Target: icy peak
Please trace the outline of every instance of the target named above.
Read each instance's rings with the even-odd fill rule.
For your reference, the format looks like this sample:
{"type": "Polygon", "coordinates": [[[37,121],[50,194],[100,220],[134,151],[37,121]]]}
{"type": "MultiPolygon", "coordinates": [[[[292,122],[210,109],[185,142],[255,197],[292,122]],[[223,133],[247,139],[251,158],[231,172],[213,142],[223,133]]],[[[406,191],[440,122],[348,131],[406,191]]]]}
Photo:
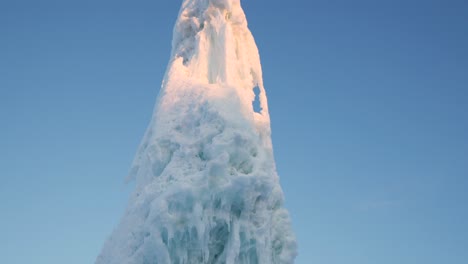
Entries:
{"type": "Polygon", "coordinates": [[[234,89],[241,99],[244,110],[249,112],[260,123],[269,123],[267,100],[263,85],[261,65],[257,47],[248,27],[246,19],[239,0],[185,0],[182,6],[174,29],[172,57],[168,72],[167,81],[172,76],[176,75],[180,78],[189,79],[200,84],[220,84],[226,89],[234,89]],[[259,100],[261,111],[254,113],[251,103],[255,100],[259,100]],[[260,92],[258,99],[255,98],[254,90],[257,86],[260,92]]]}
{"type": "Polygon", "coordinates": [[[231,9],[233,5],[238,4],[236,5],[240,5],[240,0],[210,0],[209,2],[214,6],[219,8],[221,9],[225,9],[229,10],[231,9]]]}

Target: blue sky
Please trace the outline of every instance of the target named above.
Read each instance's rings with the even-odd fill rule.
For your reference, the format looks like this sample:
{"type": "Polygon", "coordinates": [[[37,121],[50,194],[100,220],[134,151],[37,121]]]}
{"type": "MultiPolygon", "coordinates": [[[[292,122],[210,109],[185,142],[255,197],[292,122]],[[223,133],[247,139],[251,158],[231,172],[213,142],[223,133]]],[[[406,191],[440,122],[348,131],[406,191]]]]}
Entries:
{"type": "MultiPolygon", "coordinates": [[[[260,50],[272,121],[273,141],[278,169],[299,244],[298,264],[365,264],[464,263],[468,257],[468,81],[468,2],[460,0],[399,0],[309,1],[243,0],[244,9],[260,50]]],[[[103,243],[123,213],[132,186],[123,184],[131,162],[148,123],[169,56],[172,30],[181,1],[1,0],[0,5],[0,234],[0,263],[18,264],[27,263],[93,263],[103,243]]]]}

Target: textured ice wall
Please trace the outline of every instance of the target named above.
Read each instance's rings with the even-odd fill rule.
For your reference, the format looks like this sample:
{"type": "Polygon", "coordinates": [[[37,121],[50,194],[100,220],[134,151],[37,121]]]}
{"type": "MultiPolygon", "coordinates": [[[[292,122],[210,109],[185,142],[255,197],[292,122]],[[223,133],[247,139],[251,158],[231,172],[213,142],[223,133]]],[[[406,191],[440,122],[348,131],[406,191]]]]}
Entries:
{"type": "Polygon", "coordinates": [[[130,200],[125,215],[106,243],[96,262],[100,264],[187,263],[240,263],[245,264],[266,263],[293,263],[296,252],[296,243],[290,227],[289,215],[283,206],[283,196],[276,171],[271,143],[269,117],[258,51],[250,32],[239,0],[184,0],[174,31],[172,55],[152,119],[135,159],[129,180],[136,180],[136,189],[130,200]],[[255,100],[254,87],[259,87],[260,113],[255,112],[251,103],[255,100]]]}

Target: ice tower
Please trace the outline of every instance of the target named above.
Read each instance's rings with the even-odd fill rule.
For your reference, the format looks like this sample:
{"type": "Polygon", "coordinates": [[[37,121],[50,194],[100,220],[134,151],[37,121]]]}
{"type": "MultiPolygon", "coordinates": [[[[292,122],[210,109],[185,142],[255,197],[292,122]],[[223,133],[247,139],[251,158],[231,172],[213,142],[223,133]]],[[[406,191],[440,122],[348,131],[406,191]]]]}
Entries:
{"type": "Polygon", "coordinates": [[[280,264],[293,263],[296,253],[296,241],[291,229],[288,213],[283,206],[283,196],[275,166],[270,134],[270,121],[259,56],[255,41],[248,28],[246,19],[239,0],[184,0],[174,30],[171,57],[151,121],[135,158],[129,179],[136,182],[136,188],[130,199],[127,209],[120,223],[109,237],[96,261],[97,264],[236,264],[280,264]],[[255,111],[252,103],[259,99],[260,110],[255,111]]]}

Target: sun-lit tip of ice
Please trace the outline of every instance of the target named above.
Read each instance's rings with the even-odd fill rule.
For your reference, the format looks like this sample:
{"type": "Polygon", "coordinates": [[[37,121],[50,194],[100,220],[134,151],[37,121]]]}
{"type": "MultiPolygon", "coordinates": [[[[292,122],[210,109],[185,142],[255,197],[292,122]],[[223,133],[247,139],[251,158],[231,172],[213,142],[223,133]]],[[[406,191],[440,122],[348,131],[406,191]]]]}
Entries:
{"type": "Polygon", "coordinates": [[[269,123],[268,105],[262,78],[262,73],[258,51],[254,39],[247,26],[245,15],[238,0],[210,0],[200,1],[186,0],[182,6],[174,31],[172,59],[169,68],[171,74],[177,73],[178,78],[188,78],[192,81],[205,84],[215,84],[222,85],[230,89],[235,89],[242,102],[242,108],[248,108],[252,113],[252,102],[258,99],[261,110],[255,115],[259,123],[269,123]],[[256,99],[253,91],[257,86],[261,92],[256,99]]]}

